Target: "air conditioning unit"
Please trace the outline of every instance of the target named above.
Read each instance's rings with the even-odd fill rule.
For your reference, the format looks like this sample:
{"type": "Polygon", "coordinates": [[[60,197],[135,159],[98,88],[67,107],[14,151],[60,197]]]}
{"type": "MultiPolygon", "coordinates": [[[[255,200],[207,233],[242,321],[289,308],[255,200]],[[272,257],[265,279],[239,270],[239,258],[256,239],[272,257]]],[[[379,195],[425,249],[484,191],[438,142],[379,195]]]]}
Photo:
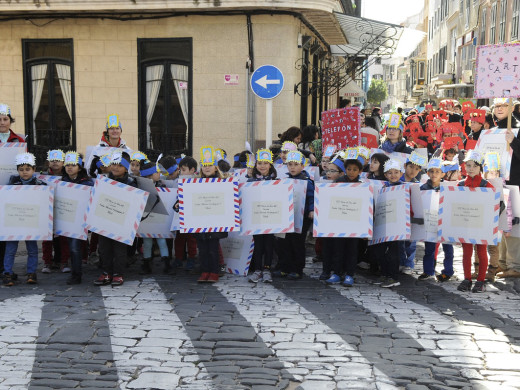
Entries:
{"type": "Polygon", "coordinates": [[[462,82],[466,84],[470,84],[473,83],[473,71],[471,70],[463,70],[462,73],[462,82]]]}

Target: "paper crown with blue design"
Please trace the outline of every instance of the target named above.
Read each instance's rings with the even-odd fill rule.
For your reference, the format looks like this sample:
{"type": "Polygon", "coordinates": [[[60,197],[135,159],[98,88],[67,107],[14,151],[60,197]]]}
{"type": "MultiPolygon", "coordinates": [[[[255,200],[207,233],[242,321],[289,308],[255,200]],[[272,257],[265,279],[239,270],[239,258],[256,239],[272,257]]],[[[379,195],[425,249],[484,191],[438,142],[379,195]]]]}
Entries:
{"type": "Polygon", "coordinates": [[[483,163],[483,157],[481,153],[479,151],[475,150],[469,150],[467,153],[465,159],[464,157],[464,162],[471,161],[473,161],[479,165],[482,165],[483,163]]]}
{"type": "Polygon", "coordinates": [[[126,159],[124,158],[123,153],[119,152],[118,152],[112,154],[109,165],[121,165],[125,167],[128,170],[130,166],[130,162],[126,159]]]}
{"type": "Polygon", "coordinates": [[[332,157],[332,156],[335,152],[337,148],[337,146],[336,145],[328,144],[323,149],[323,151],[322,156],[325,157],[332,157]]]}
{"type": "Polygon", "coordinates": [[[434,169],[439,169],[443,170],[443,160],[439,158],[433,158],[428,162],[427,169],[427,170],[434,169]]]}
{"type": "Polygon", "coordinates": [[[366,161],[367,160],[370,158],[370,149],[364,146],[359,146],[357,147],[359,155],[363,157],[366,161]]]}
{"type": "Polygon", "coordinates": [[[255,156],[251,154],[247,153],[249,154],[246,154],[246,168],[252,169],[254,168],[256,163],[255,156]]]}
{"type": "Polygon", "coordinates": [[[343,172],[345,172],[345,165],[343,160],[341,159],[339,154],[335,154],[337,155],[332,159],[331,163],[335,165],[343,172]]]}
{"type": "Polygon", "coordinates": [[[387,127],[389,128],[404,129],[404,125],[402,120],[402,116],[400,114],[396,113],[391,113],[389,119],[387,123],[387,127]]]}
{"type": "Polygon", "coordinates": [[[499,105],[505,104],[509,104],[509,99],[507,98],[494,98],[493,101],[493,105],[494,105],[501,104],[499,105]]]}
{"type": "Polygon", "coordinates": [[[259,149],[256,154],[256,161],[261,161],[268,162],[271,164],[273,164],[273,156],[272,152],[268,149],[259,149]]]}
{"type": "Polygon", "coordinates": [[[152,175],[152,174],[160,172],[158,168],[158,163],[156,162],[155,164],[149,160],[147,159],[142,163],[144,168],[140,169],[140,174],[142,177],[146,177],[152,175]]]}
{"type": "Polygon", "coordinates": [[[83,161],[79,153],[74,151],[70,151],[65,154],[64,165],[78,165],[82,166],[83,161]]]}
{"type": "Polygon", "coordinates": [[[16,166],[23,165],[29,165],[34,167],[36,164],[36,159],[33,153],[22,153],[16,155],[15,160],[16,166]]]}
{"type": "Polygon", "coordinates": [[[106,125],[106,129],[112,128],[116,128],[119,127],[122,131],[122,126],[118,115],[116,114],[112,114],[107,117],[106,125]]]}
{"type": "Polygon", "coordinates": [[[202,146],[200,149],[200,153],[201,157],[200,162],[202,166],[210,166],[215,165],[218,163],[215,159],[215,155],[214,148],[211,146],[202,146]]]}
{"type": "Polygon", "coordinates": [[[11,115],[11,111],[10,107],[6,104],[2,103],[0,103],[0,115],[4,115],[6,116],[11,115]]]}
{"type": "Polygon", "coordinates": [[[65,157],[65,153],[61,150],[57,149],[56,150],[52,150],[48,151],[47,156],[47,161],[61,161],[63,162],[65,157]]]}
{"type": "Polygon", "coordinates": [[[344,154],[343,155],[344,160],[356,160],[362,163],[363,165],[364,161],[364,157],[362,155],[361,156],[357,147],[353,148],[347,148],[344,154]]]}
{"type": "Polygon", "coordinates": [[[400,160],[394,159],[390,159],[386,161],[384,165],[384,171],[385,173],[390,170],[393,169],[400,170],[398,171],[403,172],[403,165],[400,160]]]}
{"type": "Polygon", "coordinates": [[[96,164],[97,167],[99,168],[103,167],[101,166],[107,167],[110,165],[111,159],[111,155],[109,154],[107,154],[100,157],[98,162],[96,164]]]}
{"type": "Polygon", "coordinates": [[[223,149],[217,148],[214,153],[215,153],[215,158],[217,162],[221,160],[225,160],[227,156],[223,149]]]}
{"type": "Polygon", "coordinates": [[[294,142],[290,141],[286,141],[282,143],[281,151],[291,152],[289,151],[297,151],[297,146],[294,142]]]}
{"type": "Polygon", "coordinates": [[[304,165],[305,159],[302,153],[298,151],[291,151],[287,154],[286,163],[292,162],[296,162],[304,165]]]}
{"type": "Polygon", "coordinates": [[[486,172],[492,170],[500,171],[500,157],[498,153],[496,152],[487,152],[484,158],[484,171],[486,172]]]}
{"type": "Polygon", "coordinates": [[[130,160],[132,161],[136,161],[147,160],[148,158],[146,154],[142,152],[138,151],[134,152],[130,155],[130,160]]]}
{"type": "Polygon", "coordinates": [[[445,173],[452,171],[458,171],[460,170],[460,166],[457,159],[453,161],[443,161],[442,171],[445,173]]]}
{"type": "Polygon", "coordinates": [[[414,151],[412,151],[407,160],[407,162],[410,162],[422,168],[424,168],[428,163],[427,157],[423,156],[419,154],[414,151]]]}

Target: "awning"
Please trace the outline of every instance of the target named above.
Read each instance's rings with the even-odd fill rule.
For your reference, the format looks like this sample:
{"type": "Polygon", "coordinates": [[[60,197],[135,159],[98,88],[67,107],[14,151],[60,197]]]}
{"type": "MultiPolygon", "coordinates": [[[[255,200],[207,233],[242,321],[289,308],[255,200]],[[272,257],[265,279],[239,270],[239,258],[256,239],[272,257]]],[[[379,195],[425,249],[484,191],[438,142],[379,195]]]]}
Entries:
{"type": "Polygon", "coordinates": [[[353,81],[351,77],[347,76],[345,78],[346,84],[339,91],[339,96],[342,97],[363,97],[366,95],[364,90],[355,82],[353,81]]]}
{"type": "Polygon", "coordinates": [[[390,56],[395,52],[398,43],[404,29],[402,26],[386,23],[365,18],[361,18],[336,12],[334,14],[343,31],[348,42],[346,45],[331,45],[331,54],[339,56],[349,55],[364,56],[390,56]]]}

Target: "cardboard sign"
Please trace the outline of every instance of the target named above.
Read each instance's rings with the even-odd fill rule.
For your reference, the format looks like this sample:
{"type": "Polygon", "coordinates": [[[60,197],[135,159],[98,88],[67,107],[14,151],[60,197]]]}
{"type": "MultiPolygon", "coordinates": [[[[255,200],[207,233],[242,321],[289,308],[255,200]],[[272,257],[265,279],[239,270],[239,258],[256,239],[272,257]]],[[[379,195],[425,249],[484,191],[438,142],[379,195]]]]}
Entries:
{"type": "Polygon", "coordinates": [[[303,226],[305,203],[306,205],[307,184],[307,180],[294,180],[294,217],[295,227],[294,231],[297,233],[301,233],[303,226]]]}
{"type": "MultiPolygon", "coordinates": [[[[506,185],[506,187],[509,191],[509,196],[511,200],[512,212],[513,217],[517,217],[520,218],[520,192],[518,186],[510,185],[506,185]]],[[[520,224],[512,225],[511,236],[516,237],[520,238],[520,224]]]]}
{"type": "Polygon", "coordinates": [[[54,188],[49,186],[39,185],[34,186],[30,185],[7,185],[5,186],[0,186],[0,195],[2,202],[0,209],[0,241],[50,240],[52,240],[53,234],[53,216],[54,188]]]}
{"type": "Polygon", "coordinates": [[[0,143],[0,185],[7,185],[9,181],[10,176],[17,175],[16,160],[16,155],[27,152],[27,143],[16,143],[0,143]]]}
{"type": "MultiPolygon", "coordinates": [[[[505,129],[494,129],[492,130],[481,130],[481,134],[476,144],[475,150],[476,149],[480,150],[483,155],[489,152],[496,152],[500,157],[500,168],[501,176],[505,178],[505,180],[509,180],[512,155],[513,151],[508,145],[505,137],[507,130],[505,129]]],[[[518,129],[512,129],[512,130],[516,137],[518,133],[518,129]]]]}
{"type": "Polygon", "coordinates": [[[520,96],[520,80],[518,77],[518,63],[517,58],[520,57],[520,43],[506,44],[477,46],[477,52],[475,68],[475,80],[474,97],[482,99],[499,97],[504,98],[520,96]]]}
{"type": "Polygon", "coordinates": [[[411,235],[410,208],[410,193],[407,185],[396,185],[398,186],[385,187],[380,190],[375,202],[374,215],[374,224],[373,239],[369,244],[371,245],[389,241],[409,240],[411,235]]]}
{"type": "Polygon", "coordinates": [[[82,240],[87,240],[88,232],[84,225],[85,224],[86,212],[91,194],[91,186],[59,181],[55,187],[54,208],[54,233],[66,237],[74,238],[82,240]]]}
{"type": "Polygon", "coordinates": [[[179,182],[178,186],[179,208],[179,230],[183,233],[223,232],[240,231],[240,222],[238,188],[238,184],[231,178],[226,179],[208,178],[197,178],[195,179],[184,179],[179,182]]]}
{"type": "Polygon", "coordinates": [[[274,180],[250,182],[240,185],[240,213],[242,229],[241,234],[246,235],[284,233],[295,232],[295,219],[294,190],[295,180],[289,179],[284,180],[274,180]]]}
{"type": "Polygon", "coordinates": [[[437,242],[438,232],[438,220],[439,198],[439,191],[430,190],[420,191],[420,184],[412,184],[410,188],[411,201],[413,213],[413,217],[411,219],[412,224],[411,237],[411,241],[416,241],[437,242]]]}
{"type": "Polygon", "coordinates": [[[316,184],[315,193],[313,232],[313,237],[349,237],[372,238],[373,228],[373,187],[368,183],[341,183],[321,184],[316,184]]]}
{"type": "Polygon", "coordinates": [[[174,218],[174,214],[178,214],[172,209],[177,200],[177,189],[165,188],[155,188],[154,190],[156,191],[161,201],[167,212],[167,215],[155,211],[155,209],[149,214],[145,212],[139,226],[136,234],[138,237],[161,238],[174,238],[175,234],[170,229],[174,218]]]}
{"type": "Polygon", "coordinates": [[[98,177],[92,190],[87,211],[87,215],[85,226],[88,230],[128,245],[132,245],[142,217],[149,193],[147,192],[110,179],[105,177],[98,177]]]}
{"type": "Polygon", "coordinates": [[[220,240],[219,243],[221,247],[224,259],[224,262],[227,272],[236,275],[247,276],[254,251],[254,241],[253,236],[245,236],[241,235],[237,232],[229,233],[228,237],[220,240]]]}
{"type": "Polygon", "coordinates": [[[360,144],[365,146],[369,148],[377,148],[379,144],[378,140],[379,138],[377,134],[375,134],[370,130],[372,130],[376,133],[378,132],[372,129],[362,128],[360,130],[361,141],[360,144]]]}
{"type": "Polygon", "coordinates": [[[348,108],[336,109],[322,112],[321,114],[322,128],[322,144],[327,145],[332,144],[337,146],[339,150],[360,145],[361,138],[360,135],[360,112],[359,107],[346,107],[348,108]]]}
{"type": "Polygon", "coordinates": [[[498,231],[499,209],[500,193],[496,192],[490,188],[472,188],[461,186],[441,186],[440,193],[438,225],[439,223],[438,242],[465,243],[491,245],[489,244],[497,245],[498,241],[498,231]]]}
{"type": "Polygon", "coordinates": [[[107,154],[111,154],[115,152],[123,152],[127,153],[131,155],[133,151],[127,148],[108,147],[100,146],[87,146],[86,150],[87,152],[84,160],[85,162],[84,166],[87,171],[89,170],[93,159],[96,156],[100,157],[107,154]]]}

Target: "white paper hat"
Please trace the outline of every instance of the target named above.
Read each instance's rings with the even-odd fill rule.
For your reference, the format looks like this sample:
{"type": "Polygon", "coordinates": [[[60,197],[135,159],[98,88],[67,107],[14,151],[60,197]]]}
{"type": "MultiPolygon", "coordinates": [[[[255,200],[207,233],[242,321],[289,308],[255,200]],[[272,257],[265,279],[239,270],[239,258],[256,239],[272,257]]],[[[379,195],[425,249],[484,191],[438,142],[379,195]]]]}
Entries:
{"type": "Polygon", "coordinates": [[[483,155],[477,150],[469,150],[467,153],[466,157],[464,158],[464,162],[471,161],[473,161],[480,165],[484,164],[483,163],[483,155]]]}
{"type": "Polygon", "coordinates": [[[396,169],[400,171],[401,172],[403,172],[403,164],[398,160],[394,159],[390,159],[386,161],[384,165],[384,171],[385,173],[391,169],[396,169]]]}
{"type": "Polygon", "coordinates": [[[15,159],[16,163],[17,166],[26,164],[31,166],[35,166],[36,165],[36,161],[35,156],[31,153],[20,153],[22,154],[17,154],[15,159]]]}

